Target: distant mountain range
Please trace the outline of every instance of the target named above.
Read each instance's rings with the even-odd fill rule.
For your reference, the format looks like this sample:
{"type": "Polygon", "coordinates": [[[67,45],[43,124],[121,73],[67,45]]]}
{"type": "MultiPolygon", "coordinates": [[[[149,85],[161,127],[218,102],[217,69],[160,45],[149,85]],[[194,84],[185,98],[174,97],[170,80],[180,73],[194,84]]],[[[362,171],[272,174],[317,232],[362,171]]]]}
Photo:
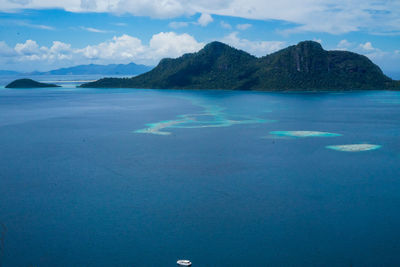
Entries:
{"type": "Polygon", "coordinates": [[[400,89],[400,81],[395,81],[384,75],[380,68],[365,56],[346,51],[325,51],[318,42],[310,41],[305,41],[260,58],[255,57],[243,51],[238,50],[220,42],[214,42],[207,44],[200,52],[187,54],[175,59],[162,59],[157,67],[148,72],[132,78],[106,78],[93,82],[82,84],[81,87],[110,88],[201,89],[263,90],[273,91],[296,90],[343,90],[400,89]]]}
{"type": "Polygon", "coordinates": [[[0,70],[0,75],[16,75],[21,74],[21,73],[14,71],[4,70],[0,70]]]}
{"type": "Polygon", "coordinates": [[[392,71],[386,72],[387,75],[393,79],[398,80],[400,80],[400,70],[398,71],[392,71]]]}
{"type": "Polygon", "coordinates": [[[45,72],[39,72],[37,71],[28,73],[24,73],[13,71],[8,71],[0,70],[0,75],[54,75],[88,75],[92,74],[105,75],[136,75],[141,74],[148,71],[152,69],[152,67],[133,63],[127,64],[120,64],[98,65],[94,64],[73,66],[75,67],[62,68],[45,72]]]}

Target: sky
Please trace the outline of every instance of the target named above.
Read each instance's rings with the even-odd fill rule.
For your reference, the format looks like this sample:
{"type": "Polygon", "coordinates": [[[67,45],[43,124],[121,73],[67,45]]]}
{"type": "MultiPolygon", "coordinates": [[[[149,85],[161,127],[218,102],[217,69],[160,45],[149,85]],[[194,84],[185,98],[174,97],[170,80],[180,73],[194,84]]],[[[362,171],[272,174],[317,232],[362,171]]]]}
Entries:
{"type": "Polygon", "coordinates": [[[304,40],[313,40],[321,43],[326,50],[347,50],[365,55],[378,65],[390,76],[400,79],[400,0],[209,0],[19,0],[0,0],[0,70],[35,71],[43,71],[82,64],[134,63],[155,66],[163,58],[180,56],[185,53],[195,52],[201,49],[206,43],[217,40],[246,51],[256,56],[263,56],[304,40]]]}

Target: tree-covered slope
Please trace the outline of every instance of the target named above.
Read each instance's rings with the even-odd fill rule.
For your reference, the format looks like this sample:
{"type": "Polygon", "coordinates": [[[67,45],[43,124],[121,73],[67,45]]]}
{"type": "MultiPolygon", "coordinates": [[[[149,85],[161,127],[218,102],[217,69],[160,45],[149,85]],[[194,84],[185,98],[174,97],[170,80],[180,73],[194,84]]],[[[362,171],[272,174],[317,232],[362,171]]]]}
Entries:
{"type": "Polygon", "coordinates": [[[196,53],[186,54],[176,59],[164,59],[151,71],[133,78],[127,79],[106,78],[92,83],[85,84],[81,87],[122,87],[145,88],[182,88],[201,89],[205,88],[210,89],[222,89],[226,88],[233,89],[241,89],[246,87],[247,78],[255,71],[255,64],[257,58],[243,51],[235,49],[229,46],[219,42],[212,42],[196,53]]]}
{"type": "Polygon", "coordinates": [[[263,90],[343,90],[366,89],[399,89],[399,83],[392,80],[384,75],[378,66],[371,62],[367,57],[346,51],[325,51],[318,42],[305,41],[261,58],[257,58],[243,51],[235,49],[225,44],[218,42],[212,42],[196,53],[186,54],[176,59],[164,59],[152,70],[136,77],[123,79],[109,78],[101,79],[91,83],[83,84],[82,87],[102,87],[143,88],[200,89],[222,89],[263,90]]]}
{"type": "Polygon", "coordinates": [[[316,89],[334,89],[338,90],[355,89],[386,89],[394,84],[392,80],[384,75],[378,66],[373,63],[365,56],[346,51],[325,51],[318,42],[306,41],[264,57],[259,60],[259,69],[254,75],[259,82],[254,89],[284,90],[291,89],[311,90],[316,89]]]}

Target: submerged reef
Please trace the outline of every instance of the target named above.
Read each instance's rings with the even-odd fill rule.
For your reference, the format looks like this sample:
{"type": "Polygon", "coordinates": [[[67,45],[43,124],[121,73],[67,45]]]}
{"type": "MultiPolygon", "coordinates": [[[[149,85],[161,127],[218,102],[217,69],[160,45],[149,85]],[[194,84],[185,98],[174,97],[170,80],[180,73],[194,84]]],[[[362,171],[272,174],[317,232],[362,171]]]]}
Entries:
{"type": "Polygon", "coordinates": [[[326,148],[339,151],[348,152],[357,152],[374,150],[378,149],[382,146],[381,145],[369,144],[349,144],[345,145],[334,145],[326,146],[326,148]]]}
{"type": "Polygon", "coordinates": [[[233,125],[242,124],[265,123],[274,121],[251,116],[230,114],[223,108],[217,105],[205,105],[196,101],[191,100],[193,104],[201,107],[205,110],[200,113],[178,115],[176,119],[146,124],[147,128],[136,130],[135,133],[144,133],[162,135],[168,135],[172,133],[163,129],[182,128],[190,129],[197,128],[224,127],[228,127],[233,125]]]}
{"type": "Polygon", "coordinates": [[[317,131],[271,131],[270,134],[273,135],[283,137],[295,137],[299,138],[312,137],[334,137],[341,136],[341,134],[325,132],[317,131]]]}

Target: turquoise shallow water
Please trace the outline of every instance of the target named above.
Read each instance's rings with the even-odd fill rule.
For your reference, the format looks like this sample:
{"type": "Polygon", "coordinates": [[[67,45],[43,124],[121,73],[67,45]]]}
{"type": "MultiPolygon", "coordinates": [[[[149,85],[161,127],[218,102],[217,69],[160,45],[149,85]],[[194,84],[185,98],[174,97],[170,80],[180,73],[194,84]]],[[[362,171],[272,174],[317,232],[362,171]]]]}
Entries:
{"type": "Polygon", "coordinates": [[[4,266],[175,266],[176,259],[189,258],[195,266],[395,266],[400,265],[400,164],[400,92],[316,93],[267,93],[257,92],[87,89],[61,88],[26,90],[0,90],[0,263],[4,266]]]}

